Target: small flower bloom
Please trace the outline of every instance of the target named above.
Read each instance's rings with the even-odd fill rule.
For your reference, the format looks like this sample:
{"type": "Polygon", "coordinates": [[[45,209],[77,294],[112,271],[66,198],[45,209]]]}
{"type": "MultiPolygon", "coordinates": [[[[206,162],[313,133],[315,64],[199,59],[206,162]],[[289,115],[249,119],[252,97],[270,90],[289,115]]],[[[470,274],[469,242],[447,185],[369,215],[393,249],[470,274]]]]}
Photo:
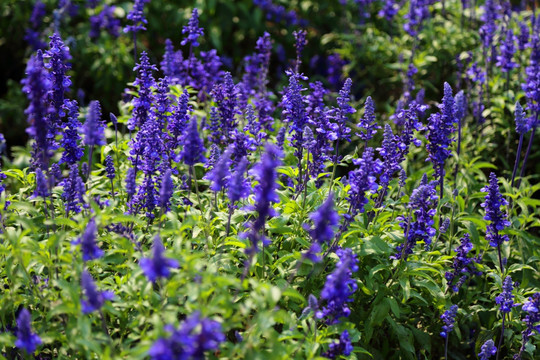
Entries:
{"type": "Polygon", "coordinates": [[[509,313],[513,307],[518,306],[514,304],[514,295],[512,295],[513,285],[512,277],[508,276],[503,280],[503,289],[502,293],[495,298],[495,302],[500,306],[500,311],[503,313],[509,313]]]}
{"type": "Polygon", "coordinates": [[[344,330],[340,336],[338,343],[334,342],[329,345],[329,350],[323,354],[323,356],[331,359],[335,359],[341,355],[348,356],[352,353],[354,349],[351,342],[348,331],[344,330]]]}
{"type": "Polygon", "coordinates": [[[358,126],[361,130],[361,132],[357,134],[362,140],[367,141],[371,139],[376,134],[377,130],[381,128],[377,123],[375,114],[375,110],[374,103],[370,95],[366,99],[364,110],[364,116],[360,120],[358,126]]]}
{"type": "Polygon", "coordinates": [[[489,240],[491,246],[497,247],[501,245],[504,241],[508,241],[509,239],[508,235],[502,235],[498,233],[512,224],[506,219],[506,214],[501,209],[501,207],[509,204],[500,193],[497,178],[495,174],[491,172],[489,181],[489,185],[480,190],[488,193],[485,198],[485,202],[480,205],[485,208],[486,214],[483,218],[491,222],[487,226],[486,235],[486,239],[489,240]]]}
{"type": "Polygon", "coordinates": [[[170,274],[170,268],[178,268],[179,264],[176,260],[169,258],[164,257],[165,249],[158,234],[154,239],[153,248],[153,258],[142,258],[140,262],[141,267],[146,277],[152,282],[156,282],[158,278],[167,278],[170,274]]]}
{"type": "Polygon", "coordinates": [[[222,154],[212,170],[206,175],[206,179],[210,180],[211,184],[210,189],[217,192],[225,188],[227,184],[227,179],[230,175],[231,156],[233,148],[229,146],[223,154],[222,154]]]}
{"type": "Polygon", "coordinates": [[[482,360],[488,360],[497,353],[497,349],[495,345],[493,340],[490,339],[485,342],[481,347],[481,351],[478,355],[479,359],[482,360]]]}
{"type": "Polygon", "coordinates": [[[36,334],[32,332],[31,325],[31,315],[29,311],[24,307],[20,312],[17,319],[17,333],[16,331],[17,339],[15,342],[15,346],[20,349],[24,349],[27,353],[32,354],[36,349],[42,342],[41,338],[36,334]]]}
{"type": "Polygon", "coordinates": [[[179,329],[175,329],[171,326],[166,326],[166,330],[171,334],[169,338],[161,338],[156,341],[150,349],[148,354],[152,360],[187,359],[201,360],[206,358],[205,353],[209,351],[214,351],[218,349],[220,344],[226,340],[225,336],[222,332],[221,325],[219,322],[206,318],[201,318],[200,312],[195,312],[182,323],[179,329]]]}
{"type": "Polygon", "coordinates": [[[326,306],[316,313],[316,317],[320,319],[325,318],[328,324],[338,324],[341,317],[348,317],[351,311],[346,304],[353,301],[352,295],[358,288],[357,282],[352,278],[352,274],[358,270],[358,261],[357,257],[350,248],[343,249],[339,248],[336,252],[339,258],[339,260],[334,271],[327,276],[326,282],[321,293],[321,298],[326,301],[326,306]]]}
{"type": "Polygon", "coordinates": [[[515,114],[516,131],[519,135],[523,135],[528,132],[530,128],[529,127],[528,119],[526,118],[526,114],[523,109],[520,103],[516,101],[514,116],[515,114]]]}
{"type": "Polygon", "coordinates": [[[79,175],[79,171],[78,167],[75,163],[71,168],[69,175],[61,183],[63,189],[62,198],[64,199],[66,212],[72,211],[78,214],[81,210],[81,207],[84,203],[83,195],[85,194],[85,187],[83,181],[79,175]]]}
{"type": "Polygon", "coordinates": [[[245,175],[249,161],[244,157],[239,163],[234,171],[227,180],[227,192],[231,205],[238,201],[249,196],[251,188],[249,180],[245,176],[245,175]]]}
{"type": "Polygon", "coordinates": [[[92,277],[85,269],[81,275],[81,285],[84,292],[83,300],[81,298],[81,304],[83,313],[87,314],[101,309],[105,302],[114,298],[114,293],[111,291],[99,291],[96,286],[92,277]]]}
{"type": "Polygon", "coordinates": [[[469,234],[465,234],[461,240],[460,246],[455,250],[456,254],[452,263],[453,272],[446,272],[445,275],[449,287],[451,287],[454,292],[458,292],[462,284],[473,274],[479,275],[481,273],[477,271],[474,264],[479,263],[481,258],[480,256],[470,258],[466,255],[473,249],[469,234]],[[459,280],[455,284],[454,282],[455,278],[459,280]]]}
{"type": "Polygon", "coordinates": [[[204,154],[206,150],[201,139],[197,128],[197,124],[196,117],[192,117],[192,119],[186,130],[183,147],[180,157],[186,165],[192,166],[199,162],[205,162],[206,160],[204,154]]]}
{"type": "Polygon", "coordinates": [[[104,253],[96,244],[97,226],[94,217],[88,223],[82,236],[73,242],[74,245],[81,245],[82,256],[84,261],[88,261],[94,259],[102,257],[104,253]]]}
{"type": "Polygon", "coordinates": [[[49,193],[47,181],[45,177],[45,176],[40,168],[39,168],[37,169],[36,170],[36,188],[33,196],[45,198],[49,196],[49,193]]]}
{"type": "Polygon", "coordinates": [[[133,25],[128,25],[123,29],[124,33],[133,32],[135,33],[141,30],[146,30],[145,26],[147,23],[144,13],[144,7],[145,3],[149,2],[149,0],[134,0],[134,4],[132,9],[127,16],[127,19],[131,21],[133,25]]]}
{"type": "Polygon", "coordinates": [[[107,178],[111,179],[111,180],[115,178],[115,169],[113,160],[111,156],[112,155],[107,155],[105,159],[105,163],[106,173],[107,178]]]}
{"type": "Polygon", "coordinates": [[[442,319],[445,324],[442,328],[442,330],[440,334],[442,338],[447,338],[450,332],[453,330],[456,316],[457,316],[458,306],[456,305],[452,305],[449,310],[447,310],[442,314],[440,318],[442,319]]]}
{"type": "Polygon", "coordinates": [[[86,120],[83,126],[84,141],[85,145],[90,146],[94,146],[105,145],[104,125],[101,116],[101,107],[99,101],[91,101],[90,103],[86,120]]]}
{"type": "Polygon", "coordinates": [[[182,28],[182,34],[187,34],[185,38],[182,40],[181,45],[183,46],[189,43],[192,47],[199,47],[198,38],[204,35],[204,28],[199,28],[198,9],[194,8],[192,12],[192,15],[187,25],[182,28]]]}
{"type": "Polygon", "coordinates": [[[170,204],[170,200],[172,196],[174,188],[172,177],[172,173],[169,168],[165,173],[162,178],[160,190],[160,206],[165,212],[168,211],[170,204]]]}

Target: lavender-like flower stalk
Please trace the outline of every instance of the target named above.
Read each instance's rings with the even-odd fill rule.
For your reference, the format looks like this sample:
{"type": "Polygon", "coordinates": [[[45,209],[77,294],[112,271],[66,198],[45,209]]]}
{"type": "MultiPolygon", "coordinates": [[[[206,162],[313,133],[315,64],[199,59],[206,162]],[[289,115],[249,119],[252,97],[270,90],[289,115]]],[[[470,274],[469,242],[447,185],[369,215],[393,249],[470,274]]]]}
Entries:
{"type": "Polygon", "coordinates": [[[28,354],[33,354],[36,349],[42,342],[41,338],[37,334],[32,332],[31,325],[31,321],[32,321],[30,312],[24,307],[20,312],[17,318],[17,329],[16,334],[17,338],[15,342],[15,346],[20,349],[24,349],[28,354]]]}
{"type": "Polygon", "coordinates": [[[169,277],[170,273],[170,268],[177,268],[180,264],[174,259],[170,258],[166,258],[164,255],[165,249],[158,234],[154,239],[152,253],[153,251],[153,258],[141,258],[140,265],[145,275],[150,281],[155,282],[160,278],[165,278],[169,277]]]}
{"type": "Polygon", "coordinates": [[[501,206],[506,206],[508,203],[501,194],[499,189],[497,176],[491,172],[489,180],[489,185],[481,189],[481,191],[486,192],[485,202],[480,205],[485,208],[486,213],[483,219],[490,221],[486,230],[486,239],[489,241],[490,245],[497,248],[501,274],[504,273],[503,259],[501,253],[501,247],[504,241],[509,241],[508,235],[501,235],[499,232],[512,224],[506,218],[506,214],[501,210],[501,206]]]}

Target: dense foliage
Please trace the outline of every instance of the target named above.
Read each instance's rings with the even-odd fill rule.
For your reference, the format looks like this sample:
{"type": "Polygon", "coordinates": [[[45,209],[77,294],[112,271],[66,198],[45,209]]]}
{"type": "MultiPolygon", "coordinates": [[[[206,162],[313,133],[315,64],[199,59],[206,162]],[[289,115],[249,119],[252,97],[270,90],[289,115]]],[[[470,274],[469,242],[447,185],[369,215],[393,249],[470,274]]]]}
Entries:
{"type": "MultiPolygon", "coordinates": [[[[157,1],[139,0],[116,7],[112,1],[60,2],[51,13],[51,3],[34,2],[25,38],[34,47],[19,86],[26,100],[18,113],[30,138],[26,146],[10,146],[11,157],[3,156],[0,180],[0,358],[119,358],[140,359],[268,358],[437,359],[537,359],[540,326],[539,217],[536,130],[540,122],[540,22],[532,1],[514,6],[508,1],[378,1],[300,2],[296,12],[269,0],[248,2],[269,20],[252,45],[254,52],[230,57],[204,45],[215,35],[199,21],[212,22],[212,7],[180,9],[187,16],[176,24],[177,40],[164,41],[158,57],[149,39],[156,22],[157,1]],[[342,19],[323,39],[341,50],[320,61],[314,41],[323,20],[305,16],[315,7],[332,9],[329,18],[342,19]],[[75,89],[84,76],[109,85],[87,100],[75,89]],[[286,41],[294,44],[291,60],[278,55],[283,44],[273,34],[280,26],[294,30],[286,41]],[[104,53],[98,62],[84,57],[87,40],[104,53]],[[133,69],[111,83],[108,74],[128,65],[133,69]],[[73,26],[81,31],[76,41],[66,42],[66,30],[73,26]],[[118,47],[107,52],[106,41],[118,47]],[[123,59],[110,58],[120,50],[123,59]]],[[[6,151],[6,140],[0,135],[0,151],[6,151]]]]}

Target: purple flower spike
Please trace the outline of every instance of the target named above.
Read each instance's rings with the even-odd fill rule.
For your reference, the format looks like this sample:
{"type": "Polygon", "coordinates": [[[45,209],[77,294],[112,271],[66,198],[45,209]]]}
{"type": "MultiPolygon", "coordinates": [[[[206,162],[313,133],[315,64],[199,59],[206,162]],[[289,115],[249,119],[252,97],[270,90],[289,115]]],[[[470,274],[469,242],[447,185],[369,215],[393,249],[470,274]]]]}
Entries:
{"type": "Polygon", "coordinates": [[[81,275],[81,286],[84,292],[83,300],[81,298],[82,313],[87,314],[101,309],[105,302],[113,299],[115,294],[111,291],[100,291],[98,290],[92,277],[85,269],[81,275]]]}
{"type": "Polygon", "coordinates": [[[510,313],[513,307],[518,306],[514,302],[514,295],[512,295],[513,287],[513,281],[511,277],[507,276],[503,282],[503,289],[502,293],[495,298],[495,302],[500,306],[500,311],[503,313],[510,313]]]}
{"type": "Polygon", "coordinates": [[[227,180],[228,181],[227,186],[228,190],[227,194],[232,205],[233,204],[238,201],[249,196],[251,188],[249,180],[245,176],[245,175],[249,162],[245,156],[238,164],[235,170],[227,180]]]}
{"type": "Polygon", "coordinates": [[[182,28],[182,34],[187,34],[185,39],[182,40],[181,45],[183,46],[189,43],[192,47],[198,47],[200,44],[197,42],[199,37],[204,35],[204,28],[199,28],[198,9],[194,8],[192,12],[192,15],[187,25],[182,28]]]}
{"type": "Polygon", "coordinates": [[[102,257],[104,253],[96,244],[97,226],[94,217],[88,223],[82,236],[73,242],[74,245],[81,245],[82,256],[84,261],[88,261],[94,259],[102,257]]]}
{"type": "Polygon", "coordinates": [[[323,356],[332,359],[336,359],[341,355],[345,356],[349,356],[353,352],[354,348],[351,342],[348,331],[344,330],[340,336],[338,343],[334,342],[329,345],[329,350],[323,354],[323,356]]]}
{"type": "Polygon", "coordinates": [[[482,360],[488,360],[497,353],[497,348],[494,343],[494,341],[490,339],[485,342],[481,347],[481,351],[478,355],[479,359],[482,360]]]}
{"type": "Polygon", "coordinates": [[[113,179],[115,178],[115,169],[113,160],[111,156],[112,155],[107,155],[105,159],[106,177],[112,180],[113,179]]]}
{"type": "Polygon", "coordinates": [[[480,190],[488,193],[485,198],[485,202],[480,205],[485,208],[486,214],[483,218],[491,222],[487,226],[486,235],[486,239],[489,240],[491,246],[498,247],[505,241],[509,240],[508,235],[502,235],[498,233],[512,224],[506,218],[506,213],[501,210],[501,206],[505,206],[509,204],[503,197],[499,191],[498,180],[495,174],[491,172],[489,181],[489,185],[480,190]]]}
{"type": "Polygon", "coordinates": [[[217,192],[225,188],[227,184],[227,179],[230,175],[231,156],[233,149],[230,145],[223,154],[222,154],[212,170],[205,177],[211,182],[210,189],[217,192]]]}
{"type": "Polygon", "coordinates": [[[447,310],[442,314],[440,318],[442,319],[445,324],[442,328],[442,330],[440,334],[442,338],[447,338],[450,332],[453,330],[456,316],[457,316],[458,306],[456,305],[452,305],[449,310],[447,310]]]}
{"type": "Polygon", "coordinates": [[[131,21],[133,25],[128,25],[123,29],[124,33],[132,32],[135,33],[142,30],[146,30],[145,25],[147,24],[147,20],[144,14],[144,7],[145,3],[149,2],[151,0],[135,0],[131,12],[127,15],[127,19],[131,21]]]}
{"type": "Polygon", "coordinates": [[[205,162],[206,160],[204,156],[206,150],[200,137],[197,127],[197,122],[196,117],[192,117],[191,121],[186,130],[184,141],[184,146],[182,151],[180,157],[186,165],[192,166],[199,162],[205,162]]]}
{"type": "Polygon", "coordinates": [[[319,319],[325,319],[326,324],[338,324],[340,318],[349,316],[351,311],[346,304],[353,301],[352,296],[358,287],[356,280],[352,279],[352,274],[358,270],[358,261],[357,257],[350,248],[343,249],[339,248],[336,252],[339,258],[339,260],[334,271],[328,275],[323,289],[321,293],[321,298],[326,301],[326,306],[316,312],[315,316],[319,319]]]}
{"type": "Polygon", "coordinates": [[[154,239],[153,248],[153,258],[142,258],[140,262],[141,267],[145,275],[150,281],[155,282],[160,278],[165,278],[169,277],[170,273],[170,268],[178,268],[179,264],[176,260],[169,258],[164,257],[165,249],[158,234],[154,239]]]}
{"type": "Polygon", "coordinates": [[[170,200],[172,196],[174,190],[174,186],[172,178],[172,172],[169,168],[163,175],[160,190],[160,206],[165,212],[169,210],[170,204],[170,200]]]}
{"type": "Polygon", "coordinates": [[[24,349],[27,353],[32,354],[36,349],[42,342],[41,338],[36,334],[32,332],[31,325],[31,315],[29,311],[24,307],[20,312],[17,319],[17,333],[16,331],[17,339],[15,342],[15,346],[20,349],[24,349]]]}
{"type": "Polygon", "coordinates": [[[369,140],[376,134],[377,130],[381,128],[376,121],[374,104],[372,98],[368,96],[365,103],[365,108],[364,115],[361,119],[358,125],[361,129],[361,132],[357,134],[361,139],[367,142],[369,140]]]}
{"type": "Polygon", "coordinates": [[[167,326],[166,329],[171,335],[167,338],[161,338],[156,341],[150,349],[148,354],[152,360],[186,359],[201,360],[206,358],[205,353],[209,351],[214,351],[218,349],[220,344],[226,340],[225,336],[222,331],[220,323],[216,321],[206,318],[201,318],[200,312],[195,312],[187,318],[181,325],[179,329],[175,329],[171,326],[167,326]]]}
{"type": "Polygon", "coordinates": [[[90,146],[96,146],[105,145],[104,125],[101,116],[101,107],[99,101],[91,101],[89,106],[88,113],[85,124],[83,126],[84,141],[85,145],[90,146]]]}

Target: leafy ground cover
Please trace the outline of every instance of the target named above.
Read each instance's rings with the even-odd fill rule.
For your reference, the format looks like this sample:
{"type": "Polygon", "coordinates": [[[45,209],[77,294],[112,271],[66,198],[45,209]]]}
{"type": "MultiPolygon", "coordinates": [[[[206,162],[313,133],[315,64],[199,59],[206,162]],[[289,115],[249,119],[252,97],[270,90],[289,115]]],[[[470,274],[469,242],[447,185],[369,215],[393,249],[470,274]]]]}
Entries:
{"type": "MultiPolygon", "coordinates": [[[[317,28],[276,2],[253,1],[271,21],[287,20],[294,28],[295,57],[277,66],[271,62],[278,47],[269,32],[263,32],[235,72],[226,71],[216,49],[200,49],[207,34],[199,22],[199,8],[190,9],[191,17],[181,25],[181,42],[166,41],[159,64],[137,40],[147,29],[146,0],[130,5],[123,26],[106,4],[89,0],[95,31],[123,31],[132,42],[128,51],[136,62],[116,111],[106,115],[98,98],[84,105],[75,99],[72,83],[74,58],[61,33],[52,31],[29,58],[21,87],[26,99],[28,146],[11,147],[12,158],[3,157],[0,179],[0,356],[4,358],[248,359],[325,358],[378,359],[535,359],[540,328],[539,219],[535,134],[539,123],[540,39],[535,3],[432,1],[371,1],[339,2],[357,17],[353,32],[338,35],[337,42],[353,44],[352,35],[373,40],[360,57],[381,61],[399,53],[399,63],[381,64],[380,83],[358,86],[373,76],[344,51],[336,69],[307,77],[309,40],[317,28]],[[442,56],[454,34],[466,43],[448,58],[442,56]],[[451,61],[449,74],[430,74],[430,69],[444,68],[451,61]],[[385,87],[389,85],[386,101],[377,102],[385,87]],[[429,79],[445,75],[440,84],[429,79]]],[[[70,2],[64,3],[54,16],[68,16],[70,2]]],[[[38,2],[33,10],[36,17],[47,9],[38,2]]]]}

